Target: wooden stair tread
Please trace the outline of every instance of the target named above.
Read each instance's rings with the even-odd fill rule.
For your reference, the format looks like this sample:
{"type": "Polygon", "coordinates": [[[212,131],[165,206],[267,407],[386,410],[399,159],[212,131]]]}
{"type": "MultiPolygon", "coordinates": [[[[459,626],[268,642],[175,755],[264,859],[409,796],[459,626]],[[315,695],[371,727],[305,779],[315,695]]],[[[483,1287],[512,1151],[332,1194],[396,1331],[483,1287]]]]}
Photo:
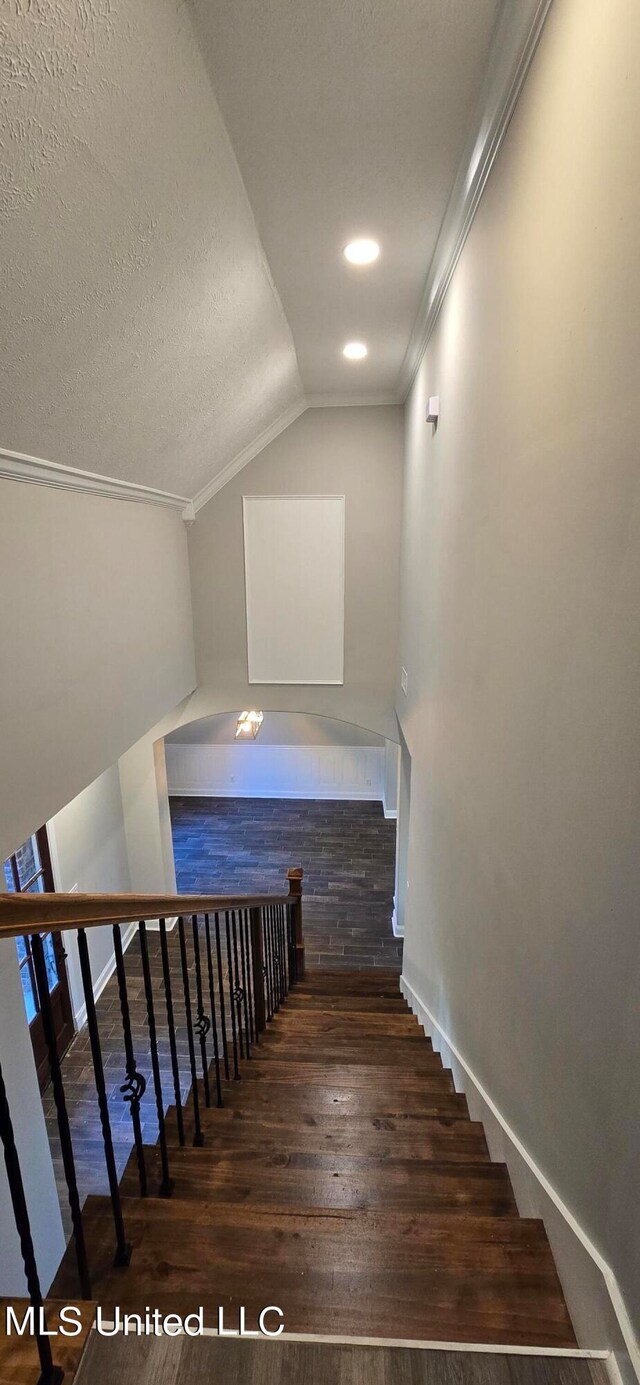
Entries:
{"type": "MultiPolygon", "coordinates": [[[[298,1088],[291,1081],[247,1082],[243,1079],[239,1084],[229,1084],[224,1093],[225,1108],[230,1115],[235,1112],[260,1115],[280,1111],[290,1120],[295,1119],[341,1113],[345,1119],[370,1119],[411,1121],[421,1117],[449,1117],[468,1118],[468,1109],[465,1096],[451,1091],[425,1090],[411,1094],[410,1112],[405,1096],[394,1089],[380,1090],[379,1086],[344,1088],[332,1084],[325,1087],[314,1085],[298,1088]]],[[[190,1116],[190,1102],[184,1110],[190,1116]]],[[[169,1114],[172,1120],[174,1107],[169,1114]]]]}
{"type": "MultiPolygon", "coordinates": [[[[397,1208],[421,1213],[442,1211],[457,1215],[472,1211],[489,1216],[517,1216],[517,1208],[506,1167],[488,1162],[446,1164],[433,1161],[391,1158],[385,1161],[382,1178],[380,1158],[321,1153],[253,1154],[244,1159],[204,1149],[176,1151],[172,1166],[175,1196],[179,1199],[215,1199],[284,1207],[297,1205],[324,1207],[397,1208]]],[[[150,1191],[159,1187],[161,1179],[158,1151],[152,1146],[146,1149],[150,1191]]],[[[122,1183],[124,1191],[135,1196],[139,1187],[134,1157],[128,1163],[122,1183]]]]}
{"type": "Polygon", "coordinates": [[[242,1075],[243,1084],[257,1083],[261,1084],[290,1082],[308,1087],[317,1086],[324,1088],[328,1082],[346,1091],[350,1089],[370,1088],[408,1096],[429,1091],[453,1091],[453,1081],[450,1070],[442,1068],[438,1055],[430,1055],[435,1061],[430,1072],[413,1074],[410,1070],[399,1069],[394,1065],[367,1064],[344,1062],[345,1052],[342,1052],[342,1063],[334,1063],[326,1066],[323,1061],[297,1060],[293,1054],[288,1060],[284,1057],[271,1067],[252,1061],[245,1063],[242,1075]]]}
{"type": "Polygon", "coordinates": [[[400,1075],[434,1074],[442,1071],[442,1062],[439,1054],[435,1054],[421,1044],[420,1039],[400,1040],[389,1039],[387,1043],[380,1042],[344,1040],[343,1042],[326,1040],[316,1041],[289,1039],[287,1035],[282,1039],[269,1036],[269,1041],[258,1045],[250,1061],[266,1064],[314,1062],[321,1047],[322,1066],[332,1065],[343,1066],[345,1062],[345,1044],[349,1045],[348,1057],[352,1065],[364,1065],[393,1070],[400,1075]]]}
{"type": "Polygon", "coordinates": [[[310,992],[302,993],[296,990],[287,997],[285,1014],[328,1013],[337,1015],[345,1011],[355,1013],[381,1015],[398,1016],[407,1015],[406,1005],[400,994],[393,996],[344,995],[323,993],[317,995],[310,992]]]}
{"type": "Polygon", "coordinates": [[[241,1113],[216,1109],[203,1112],[203,1125],[207,1133],[207,1142],[216,1154],[234,1150],[240,1157],[245,1152],[280,1154],[287,1151],[325,1152],[358,1155],[385,1160],[390,1157],[432,1159],[444,1162],[489,1162],[490,1158],[482,1125],[465,1119],[423,1117],[408,1121],[347,1120],[329,1115],[291,1122],[278,1113],[258,1118],[252,1112],[249,1119],[237,1119],[241,1113]]]}
{"type": "MultiPolygon", "coordinates": [[[[2,1324],[0,1335],[0,1385],[35,1385],[39,1375],[39,1363],[36,1343],[33,1337],[7,1336],[4,1329],[6,1308],[12,1305],[20,1319],[29,1307],[28,1299],[0,1298],[0,1317],[2,1324]]],[[[81,1360],[94,1317],[95,1302],[81,1302],[70,1297],[62,1299],[48,1298],[45,1303],[48,1330],[55,1330],[60,1326],[59,1311],[64,1306],[75,1306],[81,1308],[82,1320],[82,1332],[76,1337],[55,1337],[51,1339],[54,1363],[64,1370],[65,1385],[71,1385],[81,1360]]]]}
{"type": "MultiPolygon", "coordinates": [[[[243,1303],[254,1313],[267,1302],[283,1305],[287,1331],[446,1339],[523,1344],[572,1346],[575,1342],[542,1225],[516,1217],[492,1218],[354,1211],[270,1214],[261,1207],[124,1198],[124,1210],[136,1264],[122,1271],[112,1268],[113,1226],[108,1198],[89,1198],[85,1218],[90,1257],[104,1308],[118,1304],[126,1311],[139,1311],[149,1302],[165,1311],[187,1311],[201,1303],[211,1315],[220,1303],[233,1310],[243,1303]]],[[[68,1252],[53,1289],[59,1294],[74,1283],[73,1253],[68,1252]]]]}
{"type": "Polygon", "coordinates": [[[347,1035],[355,1039],[374,1038],[382,1035],[419,1038],[429,1047],[431,1042],[424,1033],[415,1016],[400,1013],[380,1014],[374,1011],[366,1011],[343,1009],[336,1011],[290,1009],[288,1005],[279,1012],[277,1025],[269,1032],[276,1034],[296,1033],[302,1036],[320,1033],[347,1035]]]}
{"type": "MultiPolygon", "coordinates": [[[[172,1199],[159,1198],[160,1170],[158,1145],[145,1148],[150,1196],[139,1198],[136,1159],[131,1153],[122,1182],[124,1217],[134,1256],[128,1269],[113,1269],[113,1216],[108,1198],[90,1196],[85,1207],[85,1226],[95,1289],[103,1306],[137,1312],[150,1305],[167,1312],[191,1311],[201,1303],[212,1326],[220,1304],[233,1314],[242,1303],[250,1318],[269,1302],[282,1306],[288,1332],[540,1346],[575,1346],[575,1339],[542,1222],[519,1217],[507,1168],[491,1161],[482,1125],[469,1119],[467,1103],[400,995],[397,970],[339,971],[317,969],[295,986],[241,1066],[241,1081],[223,1080],[224,1107],[204,1107],[201,1080],[197,1085],[205,1144],[194,1149],[193,1096],[184,1105],[186,1147],[179,1148],[175,1107],[167,1112],[166,1130],[174,1188],[172,1199]]],[[[73,1250],[69,1247],[53,1288],[56,1294],[73,1295],[76,1279],[73,1250]]],[[[166,1044],[160,1064],[168,1071],[166,1044]]]]}

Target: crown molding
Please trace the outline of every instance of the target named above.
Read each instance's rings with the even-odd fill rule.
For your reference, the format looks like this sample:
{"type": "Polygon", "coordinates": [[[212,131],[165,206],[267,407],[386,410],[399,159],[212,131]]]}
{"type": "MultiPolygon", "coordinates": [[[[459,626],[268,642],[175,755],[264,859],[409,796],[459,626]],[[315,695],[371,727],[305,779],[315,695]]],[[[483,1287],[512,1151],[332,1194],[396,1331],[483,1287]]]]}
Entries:
{"type": "Polygon", "coordinates": [[[474,134],[467,144],[457,172],[430,267],[417,316],[399,376],[398,389],[399,399],[406,398],[422,360],[445,296],[476,213],[490,173],[505,136],[519,96],[535,53],[552,0],[503,0],[493,39],[487,72],[483,84],[473,125],[474,134]]]}
{"type": "Polygon", "coordinates": [[[402,398],[397,391],[388,391],[368,394],[343,395],[338,393],[319,394],[306,396],[307,408],[368,407],[396,405],[403,402],[402,398]]]}
{"type": "Polygon", "coordinates": [[[202,489],[198,492],[191,503],[194,515],[205,505],[237,474],[307,409],[307,400],[302,396],[240,452],[202,489]]]}
{"type": "Polygon", "coordinates": [[[390,391],[367,395],[346,395],[334,394],[302,396],[299,400],[282,414],[266,429],[223,468],[203,489],[198,492],[183,516],[187,523],[193,522],[198,511],[212,499],[224,486],[298,418],[309,409],[318,408],[360,407],[386,405],[396,405],[403,402],[398,393],[390,391]]]}
{"type": "Polygon", "coordinates": [[[188,498],[176,495],[153,488],[82,470],[40,458],[0,448],[0,478],[40,485],[53,488],[93,494],[98,496],[140,503],[152,504],[183,511],[189,504],[188,498]]]}

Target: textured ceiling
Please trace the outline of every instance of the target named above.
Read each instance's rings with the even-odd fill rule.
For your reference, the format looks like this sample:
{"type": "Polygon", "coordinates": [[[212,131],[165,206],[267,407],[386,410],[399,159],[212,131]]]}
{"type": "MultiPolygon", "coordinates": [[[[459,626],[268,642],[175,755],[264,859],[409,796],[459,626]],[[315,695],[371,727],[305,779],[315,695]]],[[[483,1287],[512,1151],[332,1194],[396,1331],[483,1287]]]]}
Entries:
{"type": "Polygon", "coordinates": [[[0,16],[0,447],[193,497],[306,393],[341,398],[393,392],[483,73],[499,0],[134,0],[1,0],[0,16]],[[342,245],[357,233],[371,233],[382,241],[383,258],[369,271],[353,271],[341,260],[342,245]],[[367,339],[371,356],[357,367],[342,361],[341,345],[355,335],[367,339]]]}
{"type": "Polygon", "coordinates": [[[498,0],[187,0],[253,208],[259,230],[294,337],[304,388],[312,394],[394,391],[433,250],[479,92],[499,6],[498,0]],[[340,258],[343,246],[358,233],[376,236],[384,252],[377,265],[365,271],[350,269],[340,258]],[[363,338],[371,349],[367,361],[354,366],[341,358],[341,344],[352,338],[363,338]]]}
{"type": "Polygon", "coordinates": [[[267,266],[235,159],[185,7],[173,0],[4,0],[0,13],[0,446],[191,496],[301,395],[293,340],[267,266]]]}

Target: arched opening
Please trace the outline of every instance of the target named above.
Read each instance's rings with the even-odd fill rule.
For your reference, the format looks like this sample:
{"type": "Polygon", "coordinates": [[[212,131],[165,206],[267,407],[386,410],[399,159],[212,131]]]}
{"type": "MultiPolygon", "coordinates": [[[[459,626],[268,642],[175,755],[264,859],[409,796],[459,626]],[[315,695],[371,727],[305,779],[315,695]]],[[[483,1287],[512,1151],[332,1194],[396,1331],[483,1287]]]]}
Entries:
{"type": "Polygon", "coordinates": [[[165,737],[165,759],[178,891],[224,892],[278,890],[289,865],[303,866],[305,930],[309,965],[363,967],[374,965],[400,966],[401,944],[394,933],[396,866],[396,831],[399,762],[398,745],[375,732],[346,722],[306,712],[266,711],[257,739],[237,741],[235,736],[238,710],[206,716],[178,727],[165,737]]]}

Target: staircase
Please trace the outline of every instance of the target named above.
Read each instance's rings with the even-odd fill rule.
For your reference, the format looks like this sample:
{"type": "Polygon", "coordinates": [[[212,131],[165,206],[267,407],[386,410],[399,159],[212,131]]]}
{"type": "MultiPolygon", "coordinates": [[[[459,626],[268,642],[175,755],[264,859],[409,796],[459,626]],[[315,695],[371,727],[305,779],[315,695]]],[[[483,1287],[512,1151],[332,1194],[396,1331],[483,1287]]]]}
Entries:
{"type": "MultiPolygon", "coordinates": [[[[183,1316],[203,1306],[205,1325],[216,1328],[221,1308],[225,1328],[236,1328],[242,1306],[247,1328],[255,1329],[260,1311],[271,1304],[282,1309],[286,1333],[575,1349],[575,1338],[542,1222],[519,1217],[506,1165],[491,1162],[482,1126],[470,1120],[466,1102],[400,995],[397,972],[320,970],[296,977],[290,949],[290,983],[270,998],[268,976],[262,1028],[248,1024],[236,1079],[232,1062],[226,1077],[221,1056],[206,1076],[212,1093],[219,1077],[221,1106],[205,1104],[205,1072],[193,1082],[188,1099],[166,1111],[159,1142],[134,1149],[120,1182],[119,1197],[130,1254],[129,1263],[114,1264],[114,1217],[111,1197],[90,1196],[83,1209],[83,1230],[91,1276],[91,1292],[107,1319],[120,1312],[143,1314],[147,1306],[183,1316]],[[140,1197],[141,1159],[145,1169],[147,1196],[140,1197]]],[[[77,1248],[70,1244],[50,1294],[54,1300],[78,1300],[77,1248]]]]}

